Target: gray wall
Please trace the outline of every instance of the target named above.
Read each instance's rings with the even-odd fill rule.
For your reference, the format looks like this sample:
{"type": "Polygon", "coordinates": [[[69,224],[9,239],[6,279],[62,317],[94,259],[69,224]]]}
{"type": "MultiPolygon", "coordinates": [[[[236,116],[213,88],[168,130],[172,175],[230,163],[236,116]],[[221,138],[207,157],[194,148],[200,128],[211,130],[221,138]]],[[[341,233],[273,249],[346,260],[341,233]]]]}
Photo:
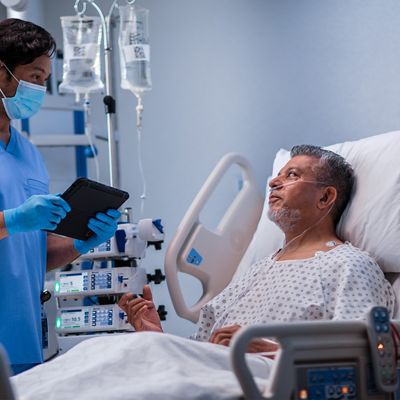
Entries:
{"type": "MultiPolygon", "coordinates": [[[[191,1],[185,0],[137,0],[150,10],[151,58],[153,89],[144,99],[143,155],[148,187],[148,197],[145,216],[162,217],[166,228],[168,244],[185,211],[212,167],[222,155],[230,151],[237,151],[249,158],[255,168],[258,182],[263,185],[277,149],[305,142],[323,145],[365,137],[395,129],[400,126],[398,101],[400,97],[400,3],[396,0],[246,0],[191,1]]],[[[137,146],[135,128],[135,99],[131,93],[118,89],[116,94],[118,105],[118,131],[120,139],[121,186],[131,193],[131,205],[139,219],[139,196],[141,191],[136,154],[137,146]]],[[[45,26],[61,41],[60,15],[73,15],[73,1],[45,0],[45,26]]],[[[166,304],[169,312],[165,327],[167,331],[184,335],[191,333],[195,327],[174,316],[165,284],[155,290],[156,302],[166,304]]],[[[164,251],[156,253],[149,250],[145,263],[149,271],[163,264],[164,251]]],[[[96,132],[105,133],[105,120],[99,95],[95,106],[96,132]]],[[[106,149],[100,148],[103,170],[103,180],[107,180],[106,149]]],[[[198,293],[198,286],[184,279],[185,289],[188,293],[198,293]]],[[[219,202],[207,214],[210,220],[221,212],[219,202]]],[[[235,192],[237,185],[233,178],[228,185],[228,191],[235,192]]],[[[104,11],[112,1],[98,1],[104,11]]],[[[119,86],[119,72],[115,71],[115,83],[119,86]]],[[[57,174],[56,168],[50,165],[54,178],[57,174]]]]}
{"type": "Polygon", "coordinates": [[[399,113],[398,103],[400,86],[398,77],[399,63],[400,28],[398,23],[400,16],[400,3],[396,1],[357,0],[345,1],[284,1],[275,2],[276,20],[280,22],[275,27],[276,49],[274,56],[273,73],[277,81],[276,89],[269,99],[267,107],[275,116],[269,113],[272,130],[286,138],[283,143],[290,145],[298,141],[307,141],[324,144],[363,137],[399,128],[399,113]]]}

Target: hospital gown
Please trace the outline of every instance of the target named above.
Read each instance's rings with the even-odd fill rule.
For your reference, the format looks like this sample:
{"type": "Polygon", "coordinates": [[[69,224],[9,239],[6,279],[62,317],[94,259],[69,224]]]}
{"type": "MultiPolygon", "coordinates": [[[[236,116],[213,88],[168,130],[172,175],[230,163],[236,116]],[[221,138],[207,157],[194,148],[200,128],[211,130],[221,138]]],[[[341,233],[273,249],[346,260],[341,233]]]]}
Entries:
{"type": "Polygon", "coordinates": [[[326,252],[319,251],[311,258],[299,260],[275,261],[269,256],[257,262],[241,277],[232,282],[219,295],[203,306],[200,315],[198,332],[192,337],[201,341],[207,341],[214,330],[226,326],[238,324],[244,326],[263,323],[316,320],[330,320],[363,319],[372,306],[386,306],[393,314],[394,302],[394,292],[376,262],[366,253],[346,242],[326,252]]]}

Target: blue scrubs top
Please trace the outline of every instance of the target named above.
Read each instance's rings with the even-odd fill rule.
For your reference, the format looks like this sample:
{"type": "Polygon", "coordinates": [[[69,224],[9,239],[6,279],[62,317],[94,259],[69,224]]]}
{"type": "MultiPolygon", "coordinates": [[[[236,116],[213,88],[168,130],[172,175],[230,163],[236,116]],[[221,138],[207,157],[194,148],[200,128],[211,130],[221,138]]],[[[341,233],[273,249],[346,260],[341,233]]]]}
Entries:
{"type": "MultiPolygon", "coordinates": [[[[41,312],[40,294],[43,289],[46,266],[46,247],[47,233],[40,231],[24,233],[17,233],[0,240],[0,341],[6,349],[11,364],[31,364],[43,362],[42,345],[41,312]]],[[[0,210],[14,208],[20,205],[33,194],[47,194],[49,179],[47,171],[39,151],[13,128],[10,128],[11,137],[6,149],[0,140],[0,210]]]]}

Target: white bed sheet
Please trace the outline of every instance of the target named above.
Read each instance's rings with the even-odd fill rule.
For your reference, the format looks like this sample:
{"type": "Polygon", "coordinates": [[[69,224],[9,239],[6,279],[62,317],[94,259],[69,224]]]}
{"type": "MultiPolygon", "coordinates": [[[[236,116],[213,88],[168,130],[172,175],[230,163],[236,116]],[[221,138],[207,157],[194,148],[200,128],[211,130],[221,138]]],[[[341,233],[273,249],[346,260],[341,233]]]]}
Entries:
{"type": "MultiPolygon", "coordinates": [[[[230,348],[165,334],[143,332],[129,334],[94,338],[82,342],[64,355],[12,378],[12,383],[20,400],[50,399],[100,399],[104,400],[133,399],[149,400],[168,399],[238,399],[242,392],[231,368],[230,359],[230,348]]],[[[255,355],[248,355],[248,364],[262,389],[266,383],[274,361],[255,355]]]]}

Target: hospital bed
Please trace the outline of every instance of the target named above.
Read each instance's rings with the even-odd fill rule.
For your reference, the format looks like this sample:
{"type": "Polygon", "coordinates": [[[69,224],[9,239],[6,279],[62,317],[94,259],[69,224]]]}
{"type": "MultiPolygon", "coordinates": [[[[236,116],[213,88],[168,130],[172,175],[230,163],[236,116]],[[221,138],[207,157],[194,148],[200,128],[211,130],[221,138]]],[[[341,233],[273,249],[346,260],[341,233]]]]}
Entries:
{"type": "MultiPolygon", "coordinates": [[[[276,226],[266,218],[268,203],[263,204],[263,198],[258,193],[248,163],[240,155],[230,154],[223,158],[211,174],[185,215],[167,251],[165,265],[167,281],[172,301],[179,316],[194,322],[198,320],[201,307],[251,264],[272,253],[282,245],[283,236],[276,226]],[[200,213],[225,173],[235,163],[243,170],[244,183],[243,188],[228,209],[215,231],[207,229],[200,220],[200,213]],[[203,291],[198,301],[191,306],[186,303],[179,285],[179,273],[189,274],[201,281],[203,291]],[[240,244],[246,247],[246,252],[240,244]]],[[[233,343],[232,363],[246,398],[285,399],[333,399],[337,398],[388,399],[392,396],[376,388],[371,375],[370,324],[346,321],[286,324],[250,327],[243,330],[233,343]],[[255,385],[244,359],[246,344],[254,337],[273,337],[282,343],[283,351],[271,375],[271,383],[262,393],[255,385]],[[341,383],[331,379],[333,374],[352,370],[352,379],[341,383]],[[324,381],[317,389],[313,380],[316,376],[324,381]],[[346,392],[350,386],[352,393],[346,392]]],[[[355,189],[349,206],[344,213],[338,227],[339,236],[368,252],[376,259],[391,282],[399,299],[400,250],[398,245],[400,236],[400,169],[397,164],[400,151],[400,132],[396,131],[356,141],[332,145],[327,148],[345,157],[353,166],[356,177],[355,189]]],[[[290,158],[290,151],[279,150],[274,161],[272,176],[276,174],[290,158]]],[[[400,315],[396,304],[395,319],[400,315]]],[[[388,392],[395,392],[393,384],[388,392]]],[[[395,397],[400,399],[400,390],[395,397]]]]}
{"type": "Polygon", "coordinates": [[[9,381],[10,371],[7,357],[4,350],[0,344],[0,399],[9,400],[14,400],[13,390],[9,381]]]}
{"type": "MultiPolygon", "coordinates": [[[[279,400],[294,399],[351,399],[380,400],[393,398],[390,392],[382,392],[372,379],[374,373],[371,332],[367,323],[358,321],[320,322],[277,324],[244,328],[234,339],[232,350],[196,342],[189,342],[185,339],[163,335],[153,336],[143,335],[143,350],[154,339],[158,344],[155,353],[177,345],[175,352],[166,362],[183,353],[190,353],[189,346],[197,349],[201,368],[208,368],[202,357],[212,347],[221,353],[231,351],[232,365],[227,366],[236,374],[241,389],[227,393],[225,383],[215,384],[211,378],[223,364],[219,357],[210,373],[210,378],[202,381],[204,398],[239,398],[242,392],[247,399],[260,398],[279,400]],[[261,366],[272,366],[267,383],[260,387],[252,369],[248,368],[249,363],[256,361],[244,356],[247,341],[259,337],[274,337],[283,346],[275,362],[261,366]],[[334,387],[342,393],[329,393],[334,387]],[[316,389],[315,378],[320,384],[316,389]]],[[[267,218],[264,197],[259,191],[248,162],[238,154],[229,154],[220,161],[189,208],[167,250],[165,268],[171,298],[178,315],[196,323],[202,305],[221,291],[231,280],[235,279],[253,263],[271,253],[279,247],[283,238],[280,232],[267,218]],[[215,230],[207,229],[200,219],[200,213],[225,174],[233,164],[237,164],[243,172],[243,185],[215,230]],[[195,305],[188,304],[180,287],[179,273],[193,276],[201,282],[202,293],[195,305]]],[[[400,249],[398,245],[400,234],[400,169],[397,164],[400,151],[400,131],[328,147],[348,159],[355,169],[357,180],[356,189],[339,225],[339,235],[371,253],[390,277],[394,288],[399,294],[400,249]]],[[[47,375],[40,375],[45,365],[27,372],[26,386],[47,379],[61,364],[61,357],[52,361],[52,368],[48,368],[47,375]]],[[[63,358],[75,366],[80,364],[75,358],[98,339],[93,339],[67,353],[63,358]]],[[[280,150],[275,159],[272,173],[273,177],[289,158],[288,151],[280,150]]],[[[182,364],[182,378],[198,374],[193,365],[182,364]]],[[[170,394],[177,398],[188,398],[188,392],[180,387],[181,391],[162,393],[165,398],[170,394]]],[[[68,386],[79,386],[80,394],[90,377],[68,386]]],[[[121,340],[131,341],[143,334],[126,334],[121,340]]],[[[106,391],[104,375],[98,398],[106,391]]],[[[102,359],[107,359],[110,346],[105,346],[102,359]]],[[[135,397],[135,388],[133,384],[131,398],[146,398],[143,394],[135,397]]],[[[162,368],[166,374],[174,368],[168,364],[162,368]]],[[[149,369],[146,373],[150,377],[158,371],[149,369]]],[[[127,349],[121,347],[121,354],[125,355],[127,349]]],[[[58,382],[58,391],[65,382],[58,382]]],[[[151,395],[147,398],[164,398],[151,395]]],[[[82,353],[82,361],[88,357],[82,353]]],[[[170,391],[174,385],[166,385],[170,391]]],[[[122,385],[114,384],[115,390],[122,385]]],[[[187,363],[188,357],[181,360],[187,363]]]]}

